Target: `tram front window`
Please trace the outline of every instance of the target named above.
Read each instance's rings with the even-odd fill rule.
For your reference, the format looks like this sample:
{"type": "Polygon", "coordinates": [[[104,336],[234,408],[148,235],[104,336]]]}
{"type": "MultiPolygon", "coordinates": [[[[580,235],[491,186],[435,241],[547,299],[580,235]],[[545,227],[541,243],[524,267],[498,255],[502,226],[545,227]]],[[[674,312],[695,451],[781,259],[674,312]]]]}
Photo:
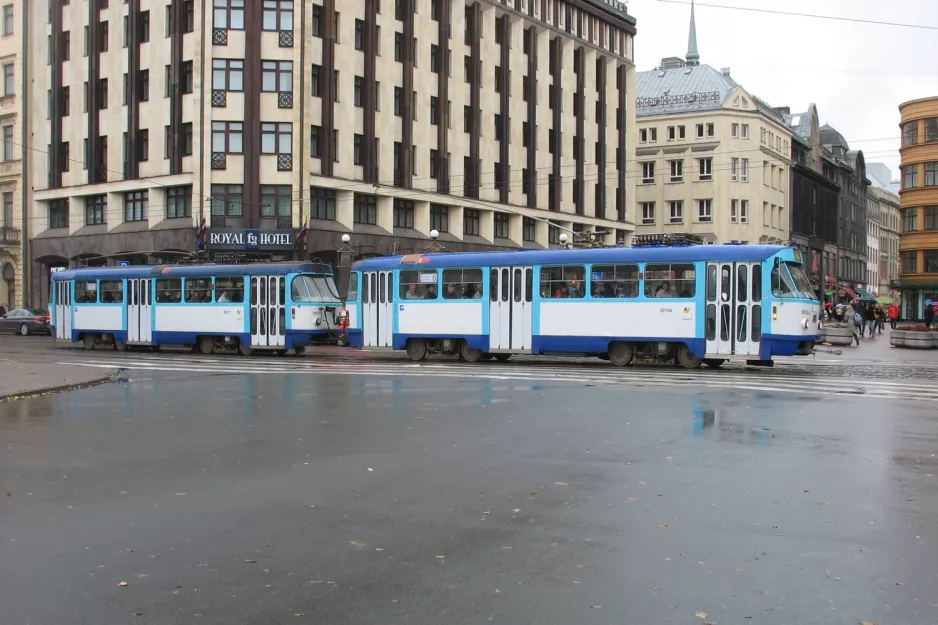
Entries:
{"type": "Polygon", "coordinates": [[[781,298],[797,298],[812,299],[816,297],[808,279],[805,275],[801,264],[783,262],[777,264],[772,271],[772,292],[774,296],[781,298]]]}
{"type": "Polygon", "coordinates": [[[813,299],[817,298],[815,291],[806,275],[802,264],[790,263],[785,263],[793,279],[796,289],[802,298],[813,299]]]}
{"type": "Polygon", "coordinates": [[[332,276],[322,276],[300,275],[293,278],[291,285],[291,293],[293,301],[298,303],[325,302],[339,302],[340,300],[332,276]]]}

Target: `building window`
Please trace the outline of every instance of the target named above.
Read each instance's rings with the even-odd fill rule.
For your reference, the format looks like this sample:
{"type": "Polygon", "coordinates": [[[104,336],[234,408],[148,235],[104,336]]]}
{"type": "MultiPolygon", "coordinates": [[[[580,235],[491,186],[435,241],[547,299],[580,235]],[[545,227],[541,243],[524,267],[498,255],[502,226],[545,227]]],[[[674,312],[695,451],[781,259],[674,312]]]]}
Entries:
{"type": "Polygon", "coordinates": [[[742,124],[741,127],[741,138],[746,139],[750,138],[749,137],[749,124],[742,124]]]}
{"type": "Polygon", "coordinates": [[[415,210],[413,201],[400,199],[395,198],[393,202],[394,214],[394,228],[405,228],[414,229],[414,214],[415,210]]]}
{"type": "Polygon", "coordinates": [[[310,141],[310,156],[314,158],[320,158],[320,145],[322,129],[321,126],[317,126],[311,126],[310,141]]]}
{"type": "Polygon", "coordinates": [[[403,97],[403,89],[400,87],[394,86],[393,105],[393,112],[395,116],[401,116],[402,105],[403,97]]]}
{"type": "Polygon", "coordinates": [[[322,66],[313,64],[311,68],[310,80],[311,86],[311,95],[315,97],[321,97],[320,77],[322,66]]]}
{"type": "Polygon", "coordinates": [[[375,225],[377,222],[377,197],[373,195],[354,193],[354,223],[375,225]]]}
{"type": "Polygon", "coordinates": [[[360,134],[355,134],[353,138],[353,165],[361,165],[362,161],[361,150],[364,139],[364,136],[360,134]]]}
{"type": "Polygon", "coordinates": [[[355,19],[354,26],[354,47],[356,50],[363,51],[364,26],[365,24],[363,20],[359,19],[355,19]]]}
{"type": "Polygon", "coordinates": [[[934,118],[931,118],[924,120],[925,128],[925,142],[929,143],[932,142],[938,142],[938,117],[934,118]]]}
{"type": "Polygon", "coordinates": [[[212,88],[215,90],[237,92],[242,92],[244,88],[243,78],[244,68],[244,61],[232,59],[213,59],[212,64],[212,88]]]}
{"type": "Polygon", "coordinates": [[[212,122],[212,153],[235,154],[243,154],[243,122],[212,122]]]}
{"type": "Polygon", "coordinates": [[[124,194],[124,205],[125,211],[124,218],[125,222],[146,221],[148,218],[148,191],[132,191],[124,194]]]}
{"type": "Polygon", "coordinates": [[[655,162],[643,162],[642,165],[642,184],[653,184],[655,175],[655,162]]]}
{"type": "Polygon", "coordinates": [[[261,123],[261,140],[262,138],[261,150],[262,154],[292,154],[292,123],[261,123]]]}
{"type": "Polygon", "coordinates": [[[14,34],[14,8],[12,4],[8,4],[3,6],[3,35],[6,36],[14,34]]]}
{"type": "Polygon", "coordinates": [[[312,4],[311,21],[311,35],[315,37],[322,37],[322,17],[323,9],[322,5],[312,4]]]}
{"type": "Polygon", "coordinates": [[[702,199],[697,201],[698,209],[698,222],[713,222],[712,213],[712,199],[702,199]]]}
{"type": "Polygon", "coordinates": [[[670,162],[670,182],[683,182],[683,160],[675,160],[670,162]]]}
{"type": "MultiPolygon", "coordinates": [[[[938,230],[938,206],[927,206],[924,210],[924,230],[929,231],[933,231],[938,230]]],[[[916,209],[908,209],[913,211],[916,209]]]]}
{"type": "Polygon", "coordinates": [[[480,236],[480,211],[477,209],[464,209],[464,225],[463,229],[465,235],[469,235],[480,236]]]}
{"type": "Polygon", "coordinates": [[[924,273],[938,273],[938,251],[934,250],[927,250],[923,252],[924,268],[924,273]]]}
{"type": "Polygon", "coordinates": [[[748,182],[749,158],[744,158],[740,160],[740,182],[748,182]]]}
{"type": "Polygon", "coordinates": [[[13,63],[3,64],[4,78],[4,96],[15,95],[15,69],[13,63]]]}
{"type": "Polygon", "coordinates": [[[430,226],[431,230],[436,230],[441,233],[448,232],[448,221],[449,209],[447,205],[434,204],[430,204],[430,226]]]}
{"type": "Polygon", "coordinates": [[[906,274],[917,273],[917,251],[906,251],[902,253],[902,273],[906,274]]]}
{"type": "Polygon", "coordinates": [[[924,164],[925,172],[925,186],[929,187],[932,186],[938,186],[938,162],[929,162],[924,164]]]}
{"type": "Polygon", "coordinates": [[[263,5],[263,30],[268,31],[293,31],[293,16],[294,4],[292,0],[264,0],[263,5]]]}
{"type": "Polygon", "coordinates": [[[273,92],[292,93],[293,81],[293,61],[262,61],[262,92],[273,92]]]}
{"type": "Polygon", "coordinates": [[[311,219],[326,220],[335,220],[335,214],[336,192],[331,189],[312,187],[310,189],[310,204],[309,215],[311,219]]]}
{"type": "Polygon", "coordinates": [[[192,211],[192,185],[173,187],[168,188],[166,192],[166,218],[170,219],[191,217],[192,211]]]}
{"type": "Polygon", "coordinates": [[[536,241],[536,220],[530,217],[523,217],[523,241],[528,242],[536,241]]]}
{"type": "Polygon", "coordinates": [[[429,168],[429,177],[432,179],[436,179],[438,176],[438,169],[439,165],[438,158],[438,152],[434,149],[430,149],[429,168]]]}
{"type": "Polygon", "coordinates": [[[702,159],[698,159],[699,165],[699,180],[703,181],[707,181],[712,180],[712,158],[706,158],[702,159]]]}
{"type": "Polygon", "coordinates": [[[655,224],[655,202],[644,202],[641,204],[642,212],[642,225],[651,225],[655,224]]]}
{"type": "Polygon", "coordinates": [[[96,196],[87,196],[85,199],[85,221],[86,225],[99,225],[106,224],[107,208],[107,195],[98,195],[96,196]]]}
{"type": "Polygon", "coordinates": [[[912,146],[918,144],[918,121],[914,121],[906,123],[902,127],[902,147],[912,146]]]}
{"type": "Polygon", "coordinates": [[[494,218],[494,237],[499,238],[508,239],[509,237],[510,224],[509,215],[504,213],[495,213],[494,218]]]}
{"type": "Polygon", "coordinates": [[[683,223],[683,201],[669,201],[670,215],[669,223],[683,223]]]}
{"type": "Polygon", "coordinates": [[[148,161],[149,147],[149,134],[148,129],[142,129],[138,131],[137,139],[137,161],[144,162],[148,161]]]}
{"type": "Polygon", "coordinates": [[[917,164],[902,166],[903,178],[903,189],[912,189],[918,187],[918,168],[917,164]]]}
{"type": "Polygon", "coordinates": [[[241,217],[243,213],[243,185],[237,184],[213,184],[210,189],[211,197],[211,215],[218,216],[241,217]]]}
{"type": "Polygon", "coordinates": [[[49,228],[68,228],[69,224],[69,198],[63,198],[49,201],[49,228]]]}
{"type": "Polygon", "coordinates": [[[14,160],[14,130],[12,125],[6,125],[2,127],[3,137],[3,161],[14,160]]]}
{"type": "Polygon", "coordinates": [[[360,76],[354,76],[353,85],[353,105],[356,107],[362,107],[362,95],[364,78],[360,76]]]}
{"type": "Polygon", "coordinates": [[[435,44],[431,44],[430,57],[430,68],[432,73],[439,73],[441,65],[441,47],[435,44]]]}
{"type": "Polygon", "coordinates": [[[291,217],[292,213],[292,187],[288,185],[260,185],[261,201],[260,216],[268,218],[277,217],[291,217]]]}
{"type": "Polygon", "coordinates": [[[245,20],[244,14],[245,0],[214,0],[213,4],[214,8],[213,27],[219,29],[244,30],[245,20]]]}

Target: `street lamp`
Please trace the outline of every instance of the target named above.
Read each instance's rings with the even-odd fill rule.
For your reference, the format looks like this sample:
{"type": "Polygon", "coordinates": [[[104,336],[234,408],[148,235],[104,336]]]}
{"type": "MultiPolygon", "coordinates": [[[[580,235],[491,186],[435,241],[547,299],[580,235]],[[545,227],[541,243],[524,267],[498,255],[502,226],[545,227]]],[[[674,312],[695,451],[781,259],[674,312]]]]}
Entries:
{"type": "Polygon", "coordinates": [[[567,248],[568,247],[568,243],[569,237],[566,233],[562,233],[559,235],[559,239],[560,243],[563,248],[567,248]]]}

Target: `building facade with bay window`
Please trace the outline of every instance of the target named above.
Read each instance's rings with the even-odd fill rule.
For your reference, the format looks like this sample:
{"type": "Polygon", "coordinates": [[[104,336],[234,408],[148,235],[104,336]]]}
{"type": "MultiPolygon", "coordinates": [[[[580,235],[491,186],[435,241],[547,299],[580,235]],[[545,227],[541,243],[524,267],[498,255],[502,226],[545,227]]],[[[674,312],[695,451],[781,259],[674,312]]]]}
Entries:
{"type": "Polygon", "coordinates": [[[194,250],[203,222],[206,248],[238,252],[218,242],[255,239],[221,234],[258,232],[279,245],[248,250],[281,259],[306,252],[333,263],[347,233],[355,256],[426,250],[433,229],[446,250],[551,246],[563,231],[603,233],[608,244],[626,239],[632,231],[633,178],[625,166],[634,158],[635,74],[632,56],[636,22],[621,3],[610,0],[256,0],[169,0],[40,0],[29,5],[28,28],[34,49],[48,48],[47,53],[31,55],[30,129],[34,146],[29,173],[31,303],[48,302],[48,275],[57,268],[85,264],[171,262],[194,250]]]}

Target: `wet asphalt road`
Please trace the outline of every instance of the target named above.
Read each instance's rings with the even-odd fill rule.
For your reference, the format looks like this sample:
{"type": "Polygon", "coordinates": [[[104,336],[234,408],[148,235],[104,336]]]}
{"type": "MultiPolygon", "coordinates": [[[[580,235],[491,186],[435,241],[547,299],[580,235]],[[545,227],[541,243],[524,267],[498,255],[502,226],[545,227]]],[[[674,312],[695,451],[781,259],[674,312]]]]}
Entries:
{"type": "Polygon", "coordinates": [[[607,388],[582,384],[383,376],[174,374],[157,371],[129,384],[113,384],[62,395],[0,405],[0,487],[12,496],[0,497],[0,601],[3,625],[155,623],[281,624],[514,623],[763,623],[934,623],[938,618],[938,418],[931,403],[718,390],[607,388]]]}

